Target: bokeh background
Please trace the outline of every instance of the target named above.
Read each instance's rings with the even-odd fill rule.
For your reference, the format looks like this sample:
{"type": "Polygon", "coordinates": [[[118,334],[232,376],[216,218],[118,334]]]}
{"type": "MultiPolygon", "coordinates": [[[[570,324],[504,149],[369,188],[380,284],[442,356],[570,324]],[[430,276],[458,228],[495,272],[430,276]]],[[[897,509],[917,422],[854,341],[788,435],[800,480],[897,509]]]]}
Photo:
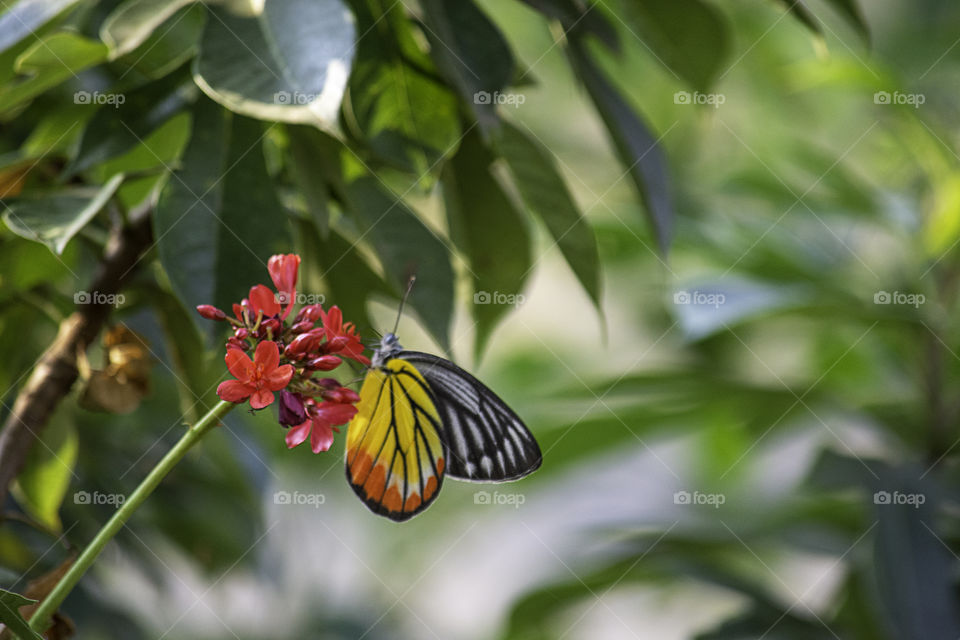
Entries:
{"type": "MultiPolygon", "coordinates": [[[[398,525],[367,512],[344,481],[342,433],[327,454],[287,448],[274,414],[236,411],[160,487],[63,606],[83,638],[783,638],[956,638],[960,633],[956,584],[960,543],[957,484],[960,336],[954,317],[960,261],[959,6],[950,2],[676,2],[677,11],[658,14],[657,2],[550,3],[484,0],[477,5],[510,44],[518,70],[495,114],[546,149],[595,236],[603,272],[596,305],[542,221],[529,220],[530,266],[478,350],[475,264],[486,250],[495,262],[512,260],[488,244],[478,252],[451,244],[455,291],[448,345],[422,318],[427,298],[401,319],[398,332],[405,347],[450,355],[500,394],[528,424],[545,453],[542,469],[520,482],[495,486],[446,482],[440,500],[413,521],[398,525]],[[641,196],[628,169],[647,161],[643,153],[625,162],[570,60],[569,25],[543,6],[602,15],[619,40],[619,54],[590,42],[590,57],[649,128],[669,179],[641,196]],[[659,190],[669,195],[673,238],[664,252],[647,213],[659,190]],[[721,30],[701,26],[704,6],[721,30]],[[693,51],[694,63],[669,57],[693,51]],[[706,67],[703,87],[690,80],[706,67]],[[626,5],[648,6],[638,17],[626,5]]],[[[211,404],[212,385],[224,378],[219,338],[193,328],[163,249],[153,248],[112,319],[143,335],[151,349],[150,389],[135,412],[120,416],[79,407],[76,391],[62,402],[47,430],[70,469],[48,462],[7,499],[0,535],[3,586],[17,591],[89,540],[115,507],[78,502],[75,493],[127,494],[180,435],[184,422],[211,404]],[[183,357],[194,357],[203,373],[185,378],[183,357]]],[[[0,381],[4,416],[96,258],[114,212],[105,210],[60,254],[5,227],[0,233],[0,381]]],[[[355,308],[366,339],[393,326],[399,290],[376,244],[359,251],[383,286],[369,287],[350,260],[330,267],[330,244],[305,217],[291,214],[289,246],[304,256],[303,288],[344,307],[343,292],[364,289],[355,308]]],[[[9,185],[30,141],[54,138],[80,110],[68,96],[118,71],[116,62],[80,72],[7,114],[3,129],[6,200],[15,217],[24,195],[9,185]]],[[[117,171],[144,171],[141,198],[164,187],[150,171],[180,168],[188,134],[168,124],[175,149],[136,160],[136,149],[65,172],[77,156],[79,129],[51,146],[25,179],[26,193],[60,183],[101,184],[117,171]]],[[[440,169],[423,172],[370,164],[431,230],[451,237],[440,169]]],[[[118,2],[74,7],[54,30],[77,26],[91,38],[118,2]]],[[[268,276],[262,262],[217,285],[232,300],[268,276]]],[[[279,189],[290,182],[275,156],[289,144],[269,133],[264,156],[279,189]]],[[[332,198],[331,226],[353,239],[348,207],[332,198]]],[[[414,18],[434,9],[426,3],[395,8],[414,18]]],[[[289,210],[309,210],[298,197],[283,197],[289,210]]],[[[88,355],[96,367],[103,351],[95,344],[88,355]]]]}

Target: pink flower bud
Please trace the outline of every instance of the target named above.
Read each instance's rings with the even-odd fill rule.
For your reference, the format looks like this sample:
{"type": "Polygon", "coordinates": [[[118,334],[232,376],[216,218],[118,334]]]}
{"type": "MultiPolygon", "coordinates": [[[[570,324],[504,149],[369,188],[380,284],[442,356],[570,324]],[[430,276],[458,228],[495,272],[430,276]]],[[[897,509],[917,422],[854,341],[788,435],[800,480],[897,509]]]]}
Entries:
{"type": "Polygon", "coordinates": [[[342,361],[339,357],[331,355],[324,355],[310,360],[307,364],[307,368],[314,371],[329,371],[334,369],[340,365],[342,361]]]}
{"type": "Polygon", "coordinates": [[[199,314],[206,319],[218,321],[223,321],[226,317],[224,312],[215,306],[203,304],[205,305],[198,305],[196,308],[199,314]]]}

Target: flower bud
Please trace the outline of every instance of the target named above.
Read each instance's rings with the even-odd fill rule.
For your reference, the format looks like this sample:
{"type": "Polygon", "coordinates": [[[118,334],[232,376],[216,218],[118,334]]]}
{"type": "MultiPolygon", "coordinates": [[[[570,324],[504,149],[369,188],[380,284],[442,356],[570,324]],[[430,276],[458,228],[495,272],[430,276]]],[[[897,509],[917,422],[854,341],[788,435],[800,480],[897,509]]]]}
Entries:
{"type": "Polygon", "coordinates": [[[359,395],[351,389],[344,387],[340,387],[335,389],[321,392],[322,397],[326,400],[332,402],[344,404],[352,404],[359,401],[359,395]]]}
{"type": "Polygon", "coordinates": [[[324,355],[308,361],[307,368],[314,371],[329,371],[334,369],[339,366],[342,362],[341,358],[333,355],[324,355]]]}
{"type": "Polygon", "coordinates": [[[250,332],[245,328],[241,327],[236,329],[234,335],[237,339],[242,340],[246,340],[248,337],[250,332]]]}
{"type": "Polygon", "coordinates": [[[242,351],[247,351],[249,348],[249,344],[245,341],[239,339],[235,337],[230,337],[226,343],[226,349],[238,349],[242,351]]]}
{"type": "Polygon", "coordinates": [[[301,321],[295,323],[291,329],[294,334],[299,334],[304,333],[312,329],[315,323],[308,321],[301,321]]]}
{"type": "Polygon", "coordinates": [[[215,306],[203,304],[205,305],[199,305],[195,308],[203,318],[210,320],[221,321],[226,318],[226,314],[215,306]]]}

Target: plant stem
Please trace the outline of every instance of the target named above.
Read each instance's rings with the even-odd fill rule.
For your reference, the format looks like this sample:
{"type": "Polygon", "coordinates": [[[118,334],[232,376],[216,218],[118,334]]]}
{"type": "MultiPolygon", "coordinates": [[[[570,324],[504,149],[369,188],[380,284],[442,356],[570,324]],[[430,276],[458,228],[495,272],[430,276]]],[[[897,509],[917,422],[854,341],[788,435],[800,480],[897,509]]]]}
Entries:
{"type": "Polygon", "coordinates": [[[77,583],[94,562],[108,542],[118,533],[130,517],[189,450],[236,405],[225,401],[220,401],[192,427],[181,438],[150,472],[140,484],[129,496],[97,534],[36,610],[30,621],[30,628],[41,633],[46,627],[50,618],[77,583]]]}

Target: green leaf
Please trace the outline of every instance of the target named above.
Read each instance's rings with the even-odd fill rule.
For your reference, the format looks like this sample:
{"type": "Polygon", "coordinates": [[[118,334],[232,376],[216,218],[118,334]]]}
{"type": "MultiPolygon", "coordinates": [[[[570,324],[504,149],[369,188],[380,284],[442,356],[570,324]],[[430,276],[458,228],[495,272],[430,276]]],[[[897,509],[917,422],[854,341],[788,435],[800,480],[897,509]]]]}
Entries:
{"type": "Polygon", "coordinates": [[[726,25],[719,13],[709,5],[698,0],[621,0],[624,16],[630,21],[630,25],[642,41],[662,63],[696,90],[707,91],[725,63],[730,47],[726,25]]]}
{"type": "Polygon", "coordinates": [[[21,472],[17,478],[14,494],[19,504],[36,520],[51,530],[59,532],[62,527],[59,515],[59,510],[70,484],[78,452],[78,437],[73,423],[62,414],[55,415],[30,450],[21,472]]]}
{"type": "Polygon", "coordinates": [[[110,58],[115,59],[133,51],[146,41],[158,27],[182,8],[193,3],[193,0],[129,0],[120,5],[106,18],[100,29],[100,37],[110,50],[110,58]]]}
{"type": "Polygon", "coordinates": [[[180,9],[157,28],[153,32],[139,47],[114,60],[117,66],[126,68],[122,77],[130,76],[131,82],[137,82],[138,74],[150,79],[158,79],[163,77],[184,64],[198,53],[205,22],[208,14],[204,6],[198,3],[192,3],[180,9]]]}
{"type": "Polygon", "coordinates": [[[469,260],[474,289],[472,310],[476,325],[475,352],[480,355],[498,321],[523,299],[519,295],[531,270],[530,239],[523,216],[518,212],[491,172],[493,156],[484,146],[478,132],[474,130],[465,137],[458,151],[443,174],[444,196],[457,245],[463,248],[469,260]]]}
{"type": "Polygon", "coordinates": [[[826,1],[851,24],[860,34],[865,40],[869,41],[870,37],[869,27],[866,22],[856,0],[828,0],[826,1]]]}
{"type": "Polygon", "coordinates": [[[332,162],[324,157],[323,149],[325,144],[323,132],[304,126],[289,126],[288,130],[289,154],[289,166],[292,177],[304,198],[307,208],[320,234],[325,237],[329,231],[329,211],[327,186],[322,178],[330,172],[332,162]]]}
{"type": "Polygon", "coordinates": [[[233,111],[260,119],[309,124],[336,131],[341,101],[347,84],[353,55],[355,32],[353,18],[340,0],[288,0],[263,3],[260,12],[251,16],[240,16],[218,7],[211,7],[201,43],[201,52],[195,63],[195,81],[206,94],[233,111]]]}
{"type": "Polygon", "coordinates": [[[600,304],[600,264],[596,240],[592,228],[582,216],[548,150],[512,125],[504,122],[498,138],[498,150],[508,164],[519,191],[527,207],[541,218],[573,271],[599,310],[600,304]]]}
{"type": "Polygon", "coordinates": [[[620,48],[619,38],[615,28],[602,12],[595,10],[596,5],[581,4],[574,0],[521,0],[526,4],[531,6],[550,18],[558,20],[567,36],[575,38],[590,35],[595,37],[613,52],[618,52],[620,48]]]}
{"type": "Polygon", "coordinates": [[[514,60],[508,44],[499,30],[476,5],[472,0],[424,0],[420,3],[424,13],[426,35],[431,45],[431,55],[440,71],[455,86],[474,114],[483,129],[492,130],[497,124],[496,108],[491,96],[506,86],[514,76],[514,60]]]}
{"type": "Polygon", "coordinates": [[[27,622],[19,613],[19,608],[23,606],[37,603],[37,600],[30,599],[16,593],[2,589],[0,589],[0,621],[21,640],[44,640],[43,636],[33,631],[27,622]]]}
{"type": "Polygon", "coordinates": [[[198,94],[195,86],[188,76],[175,74],[156,82],[150,83],[125,95],[125,101],[116,107],[108,105],[100,107],[85,129],[76,156],[67,171],[71,174],[76,174],[116,156],[123,154],[144,142],[153,132],[188,105],[198,94]]]}
{"type": "Polygon", "coordinates": [[[0,91],[0,114],[38,95],[70,78],[75,77],[77,73],[106,59],[107,47],[101,43],[84,37],[72,32],[57,32],[36,42],[18,57],[14,67],[17,73],[26,76],[17,82],[5,85],[0,91]]]}
{"type": "Polygon", "coordinates": [[[409,298],[409,304],[418,314],[426,329],[430,331],[444,349],[449,349],[449,327],[453,312],[454,282],[449,252],[443,241],[431,230],[407,207],[402,198],[390,192],[373,177],[359,176],[346,185],[349,209],[361,230],[362,236],[371,242],[383,266],[387,280],[399,290],[405,289],[408,279],[415,275],[417,280],[409,298]]]}
{"type": "Polygon", "coordinates": [[[45,195],[19,199],[8,204],[3,216],[4,223],[15,233],[25,238],[46,244],[55,253],[62,254],[69,241],[87,224],[91,221],[113,196],[124,179],[124,174],[116,174],[105,184],[99,188],[89,187],[77,187],[65,189],[45,195]]]}
{"type": "Polygon", "coordinates": [[[263,131],[260,123],[241,117],[233,117],[217,105],[207,100],[200,100],[194,110],[193,135],[184,153],[182,168],[174,172],[161,194],[153,222],[160,260],[179,299],[190,309],[200,304],[212,304],[225,309],[242,298],[251,287],[268,279],[266,263],[270,255],[288,248],[287,220],[282,213],[266,169],[261,142],[263,131]]]}
{"type": "Polygon", "coordinates": [[[626,100],[610,82],[581,43],[573,41],[569,49],[572,63],[604,122],[621,161],[627,168],[642,198],[648,217],[661,252],[666,253],[671,241],[675,214],[669,189],[666,163],[657,141],[626,100]]]}
{"type": "Polygon", "coordinates": [[[0,52],[4,52],[29,36],[34,36],[41,27],[75,4],[78,0],[21,0],[12,5],[4,3],[4,10],[0,17],[0,52]]]}

